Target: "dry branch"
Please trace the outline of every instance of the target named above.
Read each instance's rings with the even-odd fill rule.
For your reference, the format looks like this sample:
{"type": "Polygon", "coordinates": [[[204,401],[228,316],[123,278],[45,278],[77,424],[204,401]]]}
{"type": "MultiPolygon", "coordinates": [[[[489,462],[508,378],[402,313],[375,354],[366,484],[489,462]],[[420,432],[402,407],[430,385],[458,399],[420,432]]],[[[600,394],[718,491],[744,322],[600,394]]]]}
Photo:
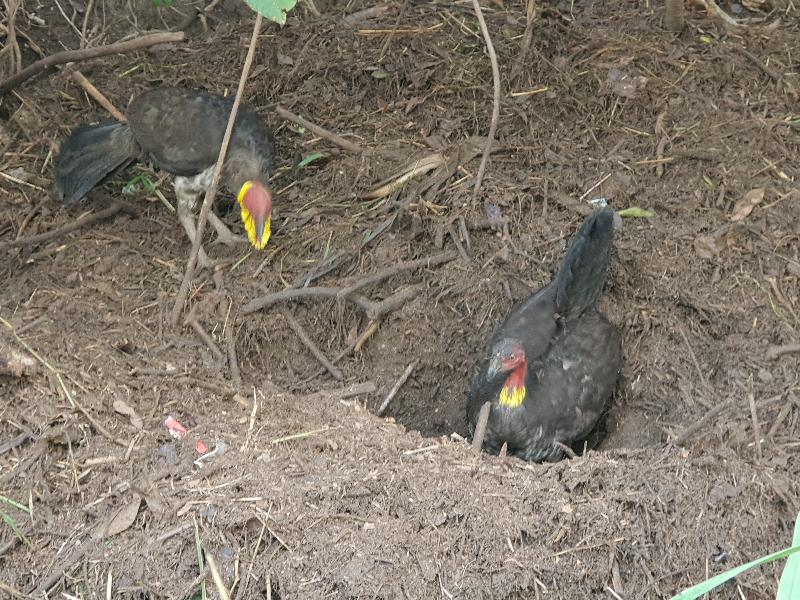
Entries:
{"type": "Polygon", "coordinates": [[[278,105],[275,110],[279,116],[305,128],[317,135],[346,150],[358,154],[362,154],[367,151],[362,147],[305,119],[278,105]]]}
{"type": "Polygon", "coordinates": [[[107,97],[98,90],[80,71],[76,70],[71,75],[72,79],[78,83],[91,97],[116,119],[121,122],[127,122],[126,116],[114,106],[107,97]]]}
{"type": "Polygon", "coordinates": [[[383,416],[390,403],[395,396],[411,375],[418,361],[414,361],[408,365],[408,366],[387,395],[375,414],[378,416],[383,416]]]}
{"type": "Polygon", "coordinates": [[[262,22],[262,15],[257,12],[251,38],[234,101],[223,138],[217,161],[214,170],[211,183],[206,192],[198,219],[197,226],[191,252],[186,267],[184,277],[171,313],[171,323],[173,327],[177,325],[182,311],[188,296],[189,290],[196,266],[206,222],[220,181],[223,166],[234,124],[245,86],[254,57],[255,49],[262,22]]]}
{"type": "Polygon", "coordinates": [[[76,62],[109,55],[129,52],[138,50],[159,44],[180,42],[185,39],[185,32],[175,32],[173,33],[157,33],[143,36],[135,39],[94,48],[60,52],[44,58],[30,65],[17,74],[0,83],[0,94],[4,94],[33,76],[50,67],[71,62],[76,62]]]}
{"type": "Polygon", "coordinates": [[[284,313],[284,317],[290,327],[303,343],[326,370],[336,379],[342,381],[344,377],[341,371],[332,363],[328,359],[313,341],[298,321],[288,313],[284,313]]]}
{"type": "Polygon", "coordinates": [[[6,242],[0,242],[0,250],[8,248],[23,247],[40,244],[62,236],[90,224],[107,219],[124,210],[129,211],[131,208],[121,203],[115,203],[114,205],[99,212],[88,215],[60,228],[47,232],[41,234],[6,242]]]}
{"type": "Polygon", "coordinates": [[[497,57],[494,48],[480,5],[479,0],[472,0],[473,7],[485,42],[491,63],[493,78],[493,107],[489,130],[480,165],[476,176],[475,185],[473,191],[473,201],[477,198],[483,178],[495,135],[499,118],[500,102],[501,91],[500,88],[500,77],[497,57]]]}
{"type": "Polygon", "coordinates": [[[426,258],[404,262],[366,276],[344,288],[324,287],[292,288],[273,293],[251,300],[240,309],[241,314],[245,315],[271,306],[278,303],[311,298],[332,298],[347,299],[365,310],[370,319],[377,320],[403,304],[420,291],[413,288],[406,288],[380,302],[374,302],[360,295],[355,295],[354,292],[367,286],[376,284],[394,275],[421,267],[432,266],[448,262],[456,258],[458,254],[454,252],[445,252],[426,258]]]}
{"type": "Polygon", "coordinates": [[[491,410],[491,402],[486,401],[482,406],[479,412],[473,437],[472,447],[479,452],[481,451],[486,432],[486,431],[491,410]]]}

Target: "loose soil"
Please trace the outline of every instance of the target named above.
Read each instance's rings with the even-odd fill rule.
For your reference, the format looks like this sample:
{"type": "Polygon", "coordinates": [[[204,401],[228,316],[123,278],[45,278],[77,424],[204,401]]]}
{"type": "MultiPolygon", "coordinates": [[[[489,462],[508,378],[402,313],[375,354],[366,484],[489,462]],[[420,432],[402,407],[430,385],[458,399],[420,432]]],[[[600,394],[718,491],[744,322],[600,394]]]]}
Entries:
{"type": "MultiPolygon", "coordinates": [[[[775,355],[774,348],[797,342],[800,280],[800,107],[800,9],[777,1],[769,14],[735,7],[748,26],[727,31],[694,8],[681,35],[664,32],[662,2],[563,2],[538,5],[528,55],[520,59],[527,19],[520,3],[484,7],[500,61],[503,95],[496,143],[477,202],[471,198],[479,157],[466,160],[472,136],[486,136],[491,112],[491,71],[470,3],[394,2],[352,19],[373,4],[356,0],[300,5],[284,27],[265,24],[245,97],[275,129],[279,145],[273,238],[262,254],[205,242],[221,270],[197,273],[187,308],[213,341],[213,349],[188,325],[170,326],[169,316],[190,248],[175,216],[148,190],[120,191],[144,166],[117,175],[80,207],[60,207],[47,199],[54,148],[78,124],[110,118],[60,69],[40,75],[3,98],[0,107],[0,277],[0,347],[37,355],[37,366],[22,377],[0,377],[0,494],[30,507],[30,513],[0,502],[27,540],[20,544],[10,526],[0,526],[0,596],[65,592],[83,598],[179,598],[199,594],[198,546],[215,560],[235,598],[665,598],[691,584],[789,544],[798,502],[800,409],[796,354],[775,355]],[[583,457],[544,466],[478,455],[465,443],[464,396],[469,374],[490,333],[511,306],[548,280],[594,197],[616,208],[643,207],[652,217],[624,219],[602,307],[624,334],[625,366],[601,447],[583,457]],[[312,298],[242,314],[246,302],[290,286],[345,286],[389,265],[458,250],[453,261],[396,275],[359,292],[375,302],[410,288],[417,293],[373,328],[365,311],[351,302],[312,298]],[[362,197],[394,172],[436,151],[454,164],[437,182],[423,174],[379,201],[362,197]],[[111,197],[124,201],[131,211],[37,245],[12,248],[1,244],[57,229],[105,206],[111,197]],[[371,150],[354,156],[277,117],[277,103],[371,150]],[[291,314],[330,359],[364,341],[338,360],[342,382],[326,373],[286,321],[291,314]],[[381,419],[373,414],[408,364],[416,367],[381,419]],[[171,415],[190,431],[184,440],[173,441],[163,423],[171,415]],[[198,442],[227,450],[196,465],[198,442]],[[764,199],[744,217],[740,200],[760,188],[764,199]],[[487,226],[487,209],[508,221],[505,230],[487,226]],[[297,162],[314,151],[325,157],[297,170],[297,162]],[[230,368],[230,347],[239,361],[241,383],[230,368]]],[[[190,21],[191,2],[156,9],[149,0],[95,2],[85,25],[88,45],[99,45],[153,29],[186,26],[188,42],[79,64],[81,70],[119,109],[140,91],[163,83],[235,91],[252,24],[251,12],[231,0],[190,21]]],[[[76,3],[27,0],[15,23],[24,63],[79,44],[84,13],[71,14],[76,3]]],[[[714,598],[772,598],[781,564],[744,574],[715,593],[714,598]]],[[[160,192],[175,202],[168,178],[149,171],[160,192]]],[[[223,196],[217,210],[238,229],[239,219],[223,196]]]]}

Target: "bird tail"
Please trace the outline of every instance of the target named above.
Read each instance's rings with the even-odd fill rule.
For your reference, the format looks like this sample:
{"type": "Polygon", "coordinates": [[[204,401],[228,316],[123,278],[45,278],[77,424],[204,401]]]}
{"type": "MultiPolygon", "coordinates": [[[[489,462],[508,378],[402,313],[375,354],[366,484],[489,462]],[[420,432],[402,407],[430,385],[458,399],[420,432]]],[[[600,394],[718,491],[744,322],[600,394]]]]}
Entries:
{"type": "Polygon", "coordinates": [[[590,214],[570,244],[556,277],[556,306],[559,314],[566,317],[578,315],[597,302],[603,290],[613,242],[614,216],[612,209],[605,208],[590,214]]]}
{"type": "Polygon", "coordinates": [[[139,147],[128,125],[122,122],[102,125],[78,127],[62,145],[55,167],[55,180],[53,188],[53,195],[58,201],[73,202],[80,200],[95,186],[111,173],[135,160],[139,153],[139,147]]]}

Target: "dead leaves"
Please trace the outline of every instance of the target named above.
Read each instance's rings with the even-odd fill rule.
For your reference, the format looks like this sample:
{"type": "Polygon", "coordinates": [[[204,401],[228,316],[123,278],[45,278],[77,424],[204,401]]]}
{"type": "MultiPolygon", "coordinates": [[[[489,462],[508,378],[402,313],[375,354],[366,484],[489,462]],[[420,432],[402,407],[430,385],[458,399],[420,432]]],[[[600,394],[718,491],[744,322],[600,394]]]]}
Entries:
{"type": "Polygon", "coordinates": [[[727,249],[742,244],[747,237],[747,228],[744,223],[747,218],[759,204],[763,202],[765,195],[765,188],[754,188],[737,201],[729,217],[730,223],[721,227],[710,233],[697,236],[694,241],[694,249],[699,257],[705,259],[714,259],[727,249]]]}
{"type": "Polygon", "coordinates": [[[741,199],[737,201],[730,216],[730,220],[734,222],[738,222],[742,221],[751,214],[755,207],[763,201],[765,193],[765,188],[756,188],[746,193],[741,199]]]}
{"type": "Polygon", "coordinates": [[[141,497],[135,493],[132,500],[120,508],[112,512],[102,521],[97,526],[93,534],[94,539],[106,539],[122,533],[132,526],[137,517],[141,503],[141,497]]]}
{"type": "Polygon", "coordinates": [[[705,259],[714,259],[725,249],[738,245],[745,239],[747,230],[741,223],[733,223],[719,228],[710,234],[697,236],[694,242],[694,249],[699,257],[705,259]]]}
{"type": "Polygon", "coordinates": [[[116,399],[113,403],[113,407],[116,412],[129,418],[131,425],[138,430],[142,430],[143,426],[143,422],[141,418],[132,407],[122,400],[116,399]]]}

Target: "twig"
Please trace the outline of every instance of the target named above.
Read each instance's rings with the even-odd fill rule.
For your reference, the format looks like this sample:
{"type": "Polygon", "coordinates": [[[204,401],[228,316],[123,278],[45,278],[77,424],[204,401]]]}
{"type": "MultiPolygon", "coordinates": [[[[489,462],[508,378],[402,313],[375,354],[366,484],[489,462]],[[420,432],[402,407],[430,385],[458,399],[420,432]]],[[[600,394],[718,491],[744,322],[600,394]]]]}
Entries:
{"type": "Polygon", "coordinates": [[[196,319],[192,318],[192,319],[187,320],[186,324],[190,325],[214,355],[217,360],[221,362],[224,361],[224,355],[215,342],[196,319]]]}
{"type": "Polygon", "coordinates": [[[242,380],[235,347],[235,338],[233,332],[233,326],[230,322],[225,332],[226,347],[228,356],[229,367],[231,371],[231,379],[236,388],[242,388],[242,380]]]}
{"type": "Polygon", "coordinates": [[[794,353],[800,352],[800,344],[786,344],[788,345],[774,346],[771,347],[767,350],[766,355],[768,359],[773,360],[785,354],[794,353]]]}
{"type": "Polygon", "coordinates": [[[400,389],[406,382],[412,373],[417,364],[417,361],[411,362],[391,389],[378,409],[376,413],[377,416],[383,416],[390,403],[400,389]]]}
{"type": "Polygon", "coordinates": [[[685,24],[684,0],[665,0],[665,11],[664,24],[666,28],[671,31],[678,31],[682,30],[685,24]]]}
{"type": "Polygon", "coordinates": [[[755,439],[756,454],[759,460],[762,459],[761,436],[761,432],[757,414],[754,395],[753,393],[749,393],[748,398],[753,426],[753,428],[755,439]]]}
{"type": "Polygon", "coordinates": [[[348,151],[359,154],[365,153],[366,149],[356,144],[309,121],[295,114],[278,105],[275,109],[278,115],[307,129],[315,134],[348,151]]]}
{"type": "Polygon", "coordinates": [[[443,165],[447,162],[442,153],[434,153],[416,160],[386,182],[375,189],[363,195],[362,198],[370,200],[384,197],[389,195],[396,190],[415,177],[426,173],[443,165]]]}
{"type": "Polygon", "coordinates": [[[481,451],[486,432],[486,431],[491,410],[491,402],[487,401],[482,406],[479,412],[473,437],[472,447],[479,452],[481,451]]]}
{"type": "Polygon", "coordinates": [[[234,101],[228,121],[213,174],[211,183],[206,192],[198,219],[196,232],[183,280],[171,313],[171,322],[173,327],[177,325],[182,311],[188,296],[189,290],[194,273],[208,215],[215,197],[236,116],[253,60],[256,46],[262,23],[262,17],[261,13],[256,13],[256,17],[251,38],[234,101]]]}
{"type": "Polygon", "coordinates": [[[30,597],[41,597],[46,594],[48,590],[58,583],[59,580],[83,558],[88,552],[94,548],[94,541],[87,539],[78,545],[60,567],[51,572],[47,577],[40,581],[34,590],[30,592],[30,597]]]}
{"type": "Polygon", "coordinates": [[[577,458],[576,454],[571,447],[559,441],[554,441],[553,444],[556,448],[560,449],[563,452],[571,459],[577,458]]]}
{"type": "MultiPolygon", "coordinates": [[[[341,289],[329,287],[311,287],[296,289],[287,289],[251,300],[240,309],[241,314],[246,315],[271,306],[277,303],[309,298],[338,298],[341,289]]],[[[371,320],[377,320],[403,305],[420,291],[416,288],[410,287],[399,291],[380,302],[375,302],[363,296],[357,295],[351,295],[345,298],[363,309],[371,320]]]]}
{"type": "Polygon", "coordinates": [[[429,268],[435,266],[454,260],[458,255],[458,253],[450,251],[420,259],[403,262],[374,273],[362,278],[351,285],[341,289],[338,296],[345,298],[353,293],[371,285],[373,285],[400,273],[407,271],[415,270],[422,267],[429,268]]]}
{"type": "Polygon", "coordinates": [[[676,446],[681,446],[685,444],[687,440],[703,428],[716,417],[737,404],[737,398],[731,398],[725,402],[718,404],[712,408],[702,417],[686,429],[671,443],[676,446]]]}
{"type": "Polygon", "coordinates": [[[334,378],[340,381],[344,379],[342,372],[329,360],[313,341],[299,322],[293,316],[288,313],[283,313],[284,317],[290,327],[312,354],[325,368],[334,378]]]}
{"type": "Polygon", "coordinates": [[[60,228],[44,233],[7,242],[0,242],[0,250],[8,248],[22,247],[40,244],[62,236],[79,229],[87,225],[110,218],[122,210],[131,211],[133,208],[121,203],[116,203],[110,207],[99,212],[88,215],[70,223],[60,228]]]}
{"type": "Polygon", "coordinates": [[[127,122],[126,117],[84,76],[80,71],[77,70],[72,72],[71,78],[75,81],[93,98],[108,112],[116,119],[121,122],[127,122]]]}
{"type": "Polygon", "coordinates": [[[208,552],[205,555],[206,560],[211,571],[212,577],[218,592],[222,600],[230,600],[230,595],[221,577],[212,553],[208,552]]]}
{"type": "Polygon", "coordinates": [[[489,130],[480,165],[476,177],[475,185],[473,191],[473,201],[477,198],[478,194],[483,178],[496,131],[499,118],[501,89],[500,91],[500,78],[498,62],[489,32],[480,5],[479,0],[472,0],[473,7],[485,42],[491,63],[493,78],[493,107],[489,130]]]}
{"type": "Polygon", "coordinates": [[[185,32],[174,32],[170,33],[157,33],[143,36],[135,39],[97,47],[56,53],[33,63],[17,74],[0,83],[0,94],[6,93],[29,78],[50,67],[71,62],[76,62],[109,55],[129,52],[138,50],[159,44],[180,42],[185,39],[185,32]]]}
{"type": "Polygon", "coordinates": [[[179,597],[183,600],[193,597],[196,590],[205,580],[210,571],[210,567],[207,563],[205,567],[195,578],[186,589],[179,597]]]}
{"type": "Polygon", "coordinates": [[[520,52],[512,68],[512,72],[510,78],[511,81],[515,81],[526,62],[530,50],[533,34],[533,30],[535,22],[535,14],[536,0],[527,0],[526,25],[520,49],[520,52]]]}

